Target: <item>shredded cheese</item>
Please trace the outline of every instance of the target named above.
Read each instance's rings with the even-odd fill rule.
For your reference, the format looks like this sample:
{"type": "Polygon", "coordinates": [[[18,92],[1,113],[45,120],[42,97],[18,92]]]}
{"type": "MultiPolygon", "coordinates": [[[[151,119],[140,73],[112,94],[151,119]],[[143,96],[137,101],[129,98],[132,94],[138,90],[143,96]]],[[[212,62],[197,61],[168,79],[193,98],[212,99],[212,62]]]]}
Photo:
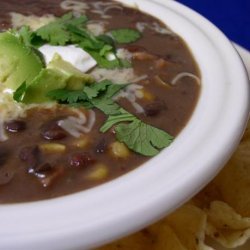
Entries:
{"type": "Polygon", "coordinates": [[[114,8],[118,9],[122,9],[123,8],[116,3],[106,2],[96,1],[98,2],[95,2],[91,3],[94,9],[90,11],[93,13],[99,14],[102,18],[107,19],[113,18],[112,17],[112,16],[106,14],[107,11],[114,8]]]}
{"type": "Polygon", "coordinates": [[[86,10],[90,8],[89,7],[88,4],[80,1],[72,0],[65,0],[60,3],[60,7],[65,10],[70,11],[71,11],[75,14],[77,15],[78,14],[85,14],[86,10]]]}
{"type": "Polygon", "coordinates": [[[94,77],[96,81],[109,80],[116,84],[133,83],[138,82],[147,78],[147,75],[144,75],[139,77],[136,75],[135,74],[133,69],[132,68],[120,69],[109,69],[99,68],[95,68],[90,74],[94,77]]]}
{"type": "Polygon", "coordinates": [[[92,129],[95,123],[96,118],[95,113],[93,110],[89,110],[88,120],[84,113],[77,109],[73,109],[72,111],[74,111],[77,115],[79,117],[71,116],[70,116],[65,119],[59,121],[58,124],[59,126],[67,132],[74,137],[79,138],[82,133],[89,133],[92,129]]]}
{"type": "Polygon", "coordinates": [[[169,29],[168,29],[165,27],[160,26],[160,24],[156,22],[154,22],[151,24],[150,24],[143,22],[137,22],[136,25],[137,30],[141,32],[142,34],[146,28],[147,28],[156,32],[156,33],[170,35],[175,35],[175,33],[169,29]]]}
{"type": "Polygon", "coordinates": [[[73,12],[73,13],[77,15],[86,13],[86,10],[90,9],[90,4],[93,9],[91,9],[91,12],[97,14],[99,14],[102,18],[106,19],[110,19],[111,17],[110,15],[106,15],[106,12],[114,8],[118,9],[122,9],[123,8],[115,3],[107,2],[108,3],[99,1],[88,4],[80,1],[74,0],[66,0],[61,2],[60,7],[65,10],[69,11],[69,10],[73,12]]]}
{"type": "Polygon", "coordinates": [[[104,34],[105,32],[106,31],[104,22],[100,21],[89,21],[87,25],[87,29],[93,34],[96,36],[98,36],[104,34]]]}
{"type": "Polygon", "coordinates": [[[133,54],[127,50],[123,48],[119,48],[117,51],[117,54],[116,54],[119,59],[131,61],[133,56],[133,54]]]}
{"type": "Polygon", "coordinates": [[[38,16],[32,15],[26,16],[22,14],[14,12],[12,12],[10,13],[12,26],[14,28],[19,28],[22,26],[27,25],[32,29],[30,30],[35,30],[55,20],[55,16],[51,14],[48,14],[40,17],[38,16]]]}
{"type": "Polygon", "coordinates": [[[142,91],[143,87],[142,85],[135,84],[131,84],[123,90],[120,91],[119,94],[114,97],[114,100],[118,100],[121,98],[126,98],[131,104],[135,109],[137,113],[144,113],[144,109],[143,108],[140,104],[136,102],[137,99],[141,99],[144,96],[142,91]]]}
{"type": "Polygon", "coordinates": [[[201,79],[195,75],[191,73],[187,72],[182,72],[178,74],[172,79],[171,84],[174,85],[181,79],[184,77],[188,77],[192,78],[196,80],[198,84],[201,84],[201,79]]]}

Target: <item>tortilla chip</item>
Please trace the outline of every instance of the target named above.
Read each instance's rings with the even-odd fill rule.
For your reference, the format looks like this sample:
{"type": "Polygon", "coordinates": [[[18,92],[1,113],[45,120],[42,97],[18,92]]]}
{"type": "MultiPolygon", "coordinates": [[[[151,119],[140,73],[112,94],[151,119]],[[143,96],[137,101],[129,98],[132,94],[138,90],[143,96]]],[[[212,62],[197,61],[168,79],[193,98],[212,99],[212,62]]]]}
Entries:
{"type": "Polygon", "coordinates": [[[206,215],[203,211],[196,207],[192,205],[185,205],[172,214],[168,217],[153,225],[133,235],[101,248],[98,250],[148,250],[146,249],[155,250],[214,250],[204,244],[206,221],[206,215]]]}
{"type": "Polygon", "coordinates": [[[238,214],[229,206],[225,203],[220,201],[214,201],[211,205],[207,212],[208,218],[207,232],[206,230],[207,235],[211,237],[220,243],[225,247],[232,248],[243,245],[250,237],[250,218],[244,218],[238,214]]]}
{"type": "Polygon", "coordinates": [[[230,248],[243,245],[250,237],[250,168],[250,128],[249,125],[240,144],[233,156],[221,172],[212,182],[193,199],[194,204],[201,208],[207,213],[208,217],[207,234],[224,246],[230,248]]]}
{"type": "Polygon", "coordinates": [[[142,233],[144,232],[141,232],[134,234],[121,240],[119,240],[113,243],[97,249],[100,250],[145,250],[152,250],[151,245],[152,247],[152,243],[150,237],[147,236],[149,235],[142,233]]]}
{"type": "Polygon", "coordinates": [[[207,219],[206,215],[202,210],[195,206],[190,204],[187,204],[180,208],[175,212],[166,218],[166,221],[174,231],[180,240],[181,243],[189,250],[205,250],[212,249],[204,244],[205,237],[206,223],[207,219]]]}
{"type": "Polygon", "coordinates": [[[167,224],[160,222],[150,227],[130,236],[122,239],[103,247],[102,247],[97,250],[162,250],[166,249],[177,250],[189,250],[183,246],[171,228],[167,224]]]}
{"type": "Polygon", "coordinates": [[[209,207],[211,202],[218,200],[223,201],[228,204],[237,212],[242,216],[250,217],[250,156],[250,121],[244,135],[238,148],[230,160],[216,178],[205,188],[193,199],[194,202],[198,207],[203,208],[209,207]]]}
{"type": "Polygon", "coordinates": [[[153,242],[152,246],[152,250],[158,250],[162,249],[165,250],[169,249],[176,250],[188,250],[185,246],[184,247],[175,233],[171,228],[166,222],[167,221],[163,220],[162,221],[152,226],[147,229],[148,231],[151,235],[153,242]]]}
{"type": "Polygon", "coordinates": [[[223,201],[227,203],[240,214],[243,216],[250,217],[250,194],[249,196],[250,190],[250,143],[246,148],[246,145],[241,145],[234,156],[220,174],[215,180],[215,184],[219,187],[222,198],[222,202],[223,201]],[[246,152],[248,148],[248,153],[246,152]]]}

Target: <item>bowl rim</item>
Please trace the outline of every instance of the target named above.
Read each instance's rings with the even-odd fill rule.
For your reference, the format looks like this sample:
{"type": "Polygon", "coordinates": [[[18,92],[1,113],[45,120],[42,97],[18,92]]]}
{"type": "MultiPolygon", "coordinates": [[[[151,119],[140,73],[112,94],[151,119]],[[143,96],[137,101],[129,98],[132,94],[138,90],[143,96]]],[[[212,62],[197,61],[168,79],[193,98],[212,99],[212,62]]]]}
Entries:
{"type": "Polygon", "coordinates": [[[135,170],[114,180],[91,189],[70,195],[49,200],[0,206],[0,219],[2,223],[0,230],[0,248],[7,249],[29,249],[35,246],[37,250],[42,249],[73,249],[77,248],[86,249],[95,247],[138,230],[159,219],[182,204],[208,183],[224,165],[238,145],[247,121],[249,113],[249,87],[247,73],[240,58],[230,42],[215,26],[199,14],[179,3],[174,1],[154,0],[115,0],[124,3],[131,4],[135,3],[141,9],[152,14],[157,13],[158,19],[167,20],[168,25],[187,42],[201,70],[203,84],[200,98],[191,119],[173,144],[167,149],[135,170]],[[182,147],[182,155],[173,151],[182,147]],[[184,28],[179,24],[185,20],[184,28]],[[217,79],[212,79],[211,73],[215,75],[217,79]],[[193,137],[190,143],[190,132],[193,137]],[[204,41],[201,45],[196,41],[204,41]],[[199,53],[207,56],[202,58],[199,53]]]}

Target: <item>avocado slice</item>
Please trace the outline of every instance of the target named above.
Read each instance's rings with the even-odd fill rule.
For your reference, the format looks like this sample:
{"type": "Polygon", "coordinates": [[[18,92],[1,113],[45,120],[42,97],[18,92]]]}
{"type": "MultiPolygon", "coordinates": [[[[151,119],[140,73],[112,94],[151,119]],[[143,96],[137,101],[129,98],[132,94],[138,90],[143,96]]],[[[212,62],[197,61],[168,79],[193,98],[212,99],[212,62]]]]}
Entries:
{"type": "Polygon", "coordinates": [[[41,103],[50,101],[50,99],[45,95],[50,91],[56,89],[62,89],[66,87],[67,77],[59,72],[60,71],[49,69],[42,69],[39,74],[33,80],[28,86],[22,99],[22,102],[27,104],[36,103],[41,103]]]}
{"type": "Polygon", "coordinates": [[[0,33],[0,83],[5,85],[8,88],[14,91],[25,81],[29,84],[33,80],[35,76],[37,76],[43,67],[43,63],[39,56],[34,53],[32,49],[24,45],[19,39],[19,38],[9,32],[0,33]]]}
{"type": "Polygon", "coordinates": [[[71,64],[63,60],[59,54],[55,54],[52,60],[48,65],[47,68],[49,69],[53,69],[57,70],[66,76],[67,76],[67,89],[74,90],[78,90],[83,88],[84,84],[88,83],[92,83],[94,82],[94,78],[90,75],[82,72],[76,68],[71,64]]]}
{"type": "Polygon", "coordinates": [[[21,101],[27,104],[32,103],[37,103],[50,102],[51,100],[47,97],[47,93],[53,90],[58,89],[62,89],[66,88],[72,90],[78,90],[83,89],[84,84],[94,82],[93,76],[86,74],[82,73],[82,72],[75,68],[69,63],[63,60],[60,56],[56,54],[53,59],[48,65],[46,69],[43,69],[35,79],[28,85],[24,95],[21,101]]]}

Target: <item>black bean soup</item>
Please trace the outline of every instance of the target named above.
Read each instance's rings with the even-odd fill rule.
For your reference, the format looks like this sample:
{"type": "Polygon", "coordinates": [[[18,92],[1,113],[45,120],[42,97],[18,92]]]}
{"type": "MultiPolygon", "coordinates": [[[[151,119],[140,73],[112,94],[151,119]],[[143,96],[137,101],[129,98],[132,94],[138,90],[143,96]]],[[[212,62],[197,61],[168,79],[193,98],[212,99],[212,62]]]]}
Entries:
{"type": "MultiPolygon", "coordinates": [[[[48,106],[38,105],[28,109],[25,115],[4,121],[4,132],[7,139],[0,141],[0,203],[26,202],[51,198],[69,194],[90,188],[118,177],[134,169],[151,158],[132,150],[128,146],[116,139],[115,125],[104,133],[100,132],[100,128],[106,121],[107,115],[97,108],[87,109],[83,107],[72,108],[71,106],[63,104],[48,106]],[[77,119],[81,112],[91,124],[87,129],[78,131],[78,135],[73,135],[59,125],[59,121],[72,117],[77,119]]],[[[10,13],[14,12],[27,16],[34,15],[39,17],[49,14],[59,17],[71,11],[76,15],[85,14],[89,19],[102,24],[106,32],[120,28],[126,28],[135,29],[141,31],[141,37],[134,42],[115,45],[130,55],[133,72],[139,79],[131,85],[130,89],[133,93],[132,97],[124,90],[120,98],[115,99],[119,105],[145,123],[167,132],[175,138],[188,121],[193,111],[198,99],[200,88],[200,75],[199,70],[185,42],[161,22],[152,16],[114,2],[106,1],[78,0],[85,5],[74,6],[75,2],[55,0],[54,1],[44,0],[35,1],[31,0],[22,0],[20,5],[19,1],[11,0],[1,2],[0,15],[1,30],[6,30],[12,26],[10,13]]]]}

